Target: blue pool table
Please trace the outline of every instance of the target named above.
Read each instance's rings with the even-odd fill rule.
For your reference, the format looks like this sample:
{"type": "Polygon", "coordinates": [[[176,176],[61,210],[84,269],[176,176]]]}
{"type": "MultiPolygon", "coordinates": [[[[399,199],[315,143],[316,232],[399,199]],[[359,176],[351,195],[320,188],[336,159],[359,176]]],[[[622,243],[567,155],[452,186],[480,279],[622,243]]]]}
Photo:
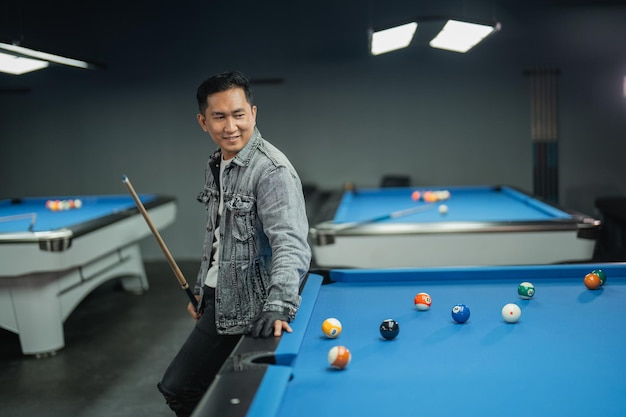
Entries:
{"type": "Polygon", "coordinates": [[[545,264],[591,260],[600,228],[600,221],[588,216],[558,207],[513,187],[505,186],[459,186],[455,187],[358,189],[345,191],[332,219],[312,226],[310,233],[314,258],[317,265],[326,268],[363,268],[545,264]],[[449,200],[433,203],[412,200],[412,192],[422,192],[442,189],[450,192],[449,200]],[[443,204],[447,206],[447,212],[441,214],[438,207],[443,204]]]}
{"type": "Polygon", "coordinates": [[[195,411],[193,417],[248,417],[441,416],[521,417],[552,416],[585,417],[592,416],[626,416],[626,323],[620,311],[626,303],[626,263],[511,266],[457,267],[370,270],[364,269],[332,270],[324,277],[311,273],[304,289],[301,309],[292,325],[294,331],[279,338],[259,339],[244,337],[195,411]],[[352,352],[352,362],[343,370],[330,369],[326,353],[335,345],[344,345],[352,352]],[[606,272],[607,282],[598,290],[588,290],[583,283],[583,276],[598,267],[606,272]],[[343,330],[337,339],[328,339],[321,333],[321,322],[330,316],[342,321],[343,330]],[[379,333],[379,324],[388,317],[397,320],[401,331],[395,340],[384,340],[379,333]],[[510,324],[502,319],[501,310],[506,303],[516,303],[522,310],[520,321],[510,324]],[[452,321],[451,307],[464,302],[472,313],[465,324],[452,321]],[[428,292],[432,298],[432,307],[426,311],[417,311],[412,302],[418,292],[428,292]],[[531,300],[522,300],[517,293],[518,283],[531,280],[537,291],[531,300]]]}
{"type": "MultiPolygon", "coordinates": [[[[23,354],[43,356],[56,352],[64,346],[63,322],[86,295],[105,281],[117,277],[122,277],[122,284],[127,291],[140,293],[149,288],[138,243],[151,232],[130,196],[106,195],[101,196],[60,196],[8,199],[0,200],[0,308],[0,327],[18,334],[23,354]],[[49,210],[46,205],[47,200],[67,200],[81,199],[81,208],[59,211],[49,210]]],[[[141,198],[156,227],[163,228],[174,222],[176,212],[175,198],[144,194],[141,198]]]]}

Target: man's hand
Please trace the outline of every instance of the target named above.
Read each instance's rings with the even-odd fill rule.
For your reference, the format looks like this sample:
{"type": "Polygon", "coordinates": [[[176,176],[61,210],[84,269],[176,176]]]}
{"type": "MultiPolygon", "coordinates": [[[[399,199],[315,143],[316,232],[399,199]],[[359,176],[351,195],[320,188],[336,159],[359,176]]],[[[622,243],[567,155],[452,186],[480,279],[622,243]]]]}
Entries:
{"type": "MultiPolygon", "coordinates": [[[[189,302],[187,308],[188,313],[197,321],[200,318],[201,314],[197,312],[195,308],[191,302],[189,302]]],[[[199,302],[200,297],[199,295],[195,295],[196,298],[199,302]]]]}
{"type": "Polygon", "coordinates": [[[250,324],[248,333],[255,338],[260,337],[268,337],[272,335],[277,336],[281,336],[283,331],[292,332],[292,329],[289,324],[290,318],[285,314],[273,311],[262,312],[253,319],[250,324]]]}

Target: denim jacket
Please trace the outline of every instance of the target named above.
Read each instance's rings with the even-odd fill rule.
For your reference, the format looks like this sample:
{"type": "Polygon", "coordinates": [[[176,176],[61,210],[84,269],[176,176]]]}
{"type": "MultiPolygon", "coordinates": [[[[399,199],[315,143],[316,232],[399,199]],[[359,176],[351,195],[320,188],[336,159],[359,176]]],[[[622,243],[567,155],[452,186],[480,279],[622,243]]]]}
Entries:
{"type": "MultiPolygon", "coordinates": [[[[308,224],[301,182],[294,168],[282,152],[262,138],[256,127],[253,135],[245,146],[225,169],[221,186],[224,200],[223,212],[219,219],[220,243],[219,271],[216,289],[216,323],[219,334],[245,334],[250,320],[262,311],[275,311],[284,312],[293,320],[300,304],[299,287],[309,268],[312,253],[308,243],[308,224]]],[[[219,187],[212,169],[218,171],[222,152],[218,149],[210,157],[206,167],[204,188],[198,195],[198,200],[206,205],[207,221],[202,260],[195,289],[202,296],[202,289],[212,256],[211,252],[219,206],[219,187]]]]}

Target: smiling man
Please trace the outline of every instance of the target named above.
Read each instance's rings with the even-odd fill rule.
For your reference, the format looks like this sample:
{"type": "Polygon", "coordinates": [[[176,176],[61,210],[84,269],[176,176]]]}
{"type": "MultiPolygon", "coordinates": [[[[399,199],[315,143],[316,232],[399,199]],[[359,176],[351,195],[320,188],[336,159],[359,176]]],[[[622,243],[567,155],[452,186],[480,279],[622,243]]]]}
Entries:
{"type": "Polygon", "coordinates": [[[242,88],[231,88],[225,91],[221,91],[208,95],[200,105],[200,113],[196,116],[202,129],[209,134],[222,151],[222,159],[227,160],[233,159],[242,148],[247,144],[254,133],[256,122],[256,108],[253,104],[249,91],[242,88]]]}
{"type": "Polygon", "coordinates": [[[290,322],[295,316],[300,304],[299,287],[309,268],[311,253],[307,240],[308,226],[301,183],[296,171],[283,153],[264,139],[256,127],[257,108],[254,104],[248,81],[239,71],[216,74],[202,83],[197,90],[199,113],[196,117],[202,130],[209,134],[218,147],[209,158],[205,174],[205,186],[197,198],[206,207],[207,217],[203,254],[195,288],[199,307],[197,312],[190,303],[187,309],[196,322],[195,327],[170,365],[158,387],[170,407],[178,417],[189,416],[242,335],[249,334],[254,337],[282,336],[283,331],[291,332],[290,322]]]}

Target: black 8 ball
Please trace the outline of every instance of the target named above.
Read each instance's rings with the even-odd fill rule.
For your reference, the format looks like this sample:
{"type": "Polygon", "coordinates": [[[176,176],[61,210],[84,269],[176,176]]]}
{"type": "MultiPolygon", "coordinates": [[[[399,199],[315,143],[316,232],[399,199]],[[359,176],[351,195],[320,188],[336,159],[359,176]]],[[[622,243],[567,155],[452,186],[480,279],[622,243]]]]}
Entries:
{"type": "Polygon", "coordinates": [[[388,340],[392,340],[398,336],[400,329],[398,322],[392,319],[386,319],[381,323],[380,328],[380,333],[382,337],[388,340]]]}

